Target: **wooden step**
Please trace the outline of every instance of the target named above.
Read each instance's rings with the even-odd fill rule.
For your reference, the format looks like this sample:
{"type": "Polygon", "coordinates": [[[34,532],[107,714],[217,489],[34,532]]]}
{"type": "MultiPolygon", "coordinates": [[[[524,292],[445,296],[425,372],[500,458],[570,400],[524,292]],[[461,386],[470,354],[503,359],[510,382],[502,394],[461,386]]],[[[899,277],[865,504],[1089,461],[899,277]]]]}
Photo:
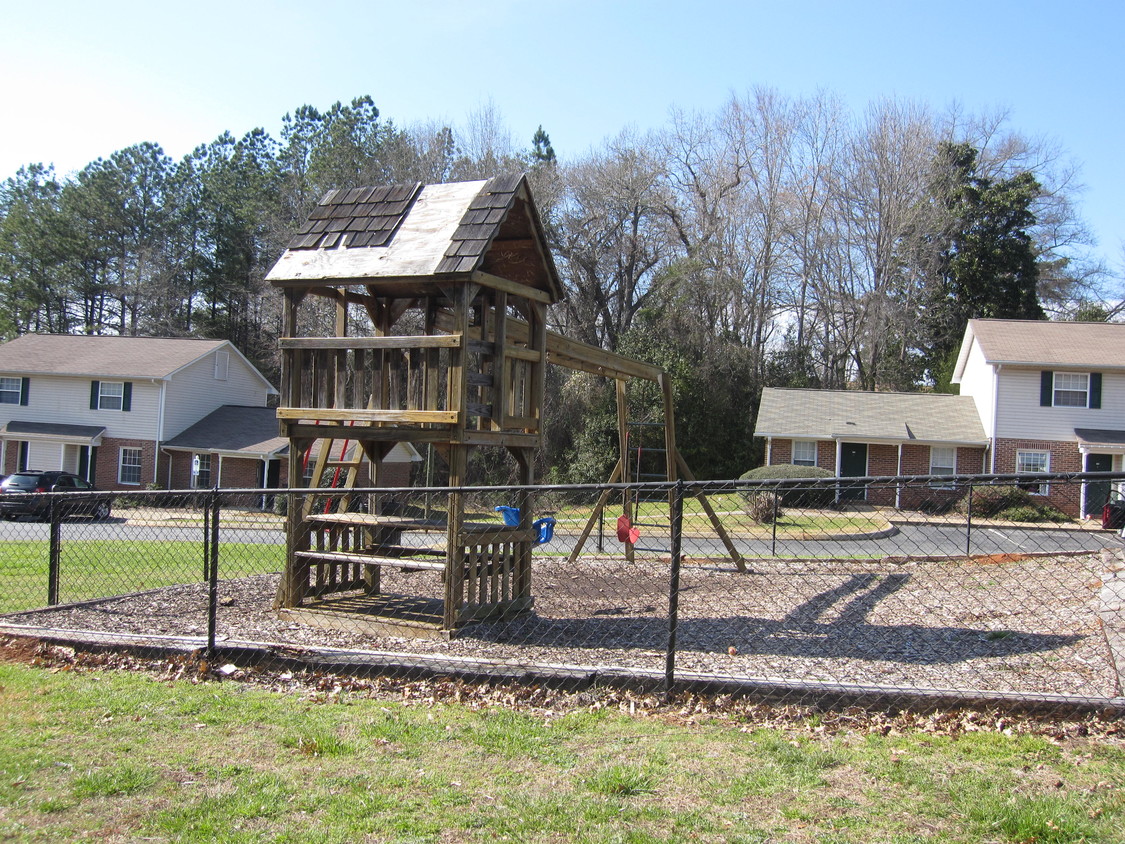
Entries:
{"type": "Polygon", "coordinates": [[[351,552],[327,551],[312,551],[295,551],[295,557],[312,562],[361,564],[404,569],[444,571],[446,566],[445,561],[439,562],[421,559],[416,556],[389,556],[373,555],[351,552]]]}

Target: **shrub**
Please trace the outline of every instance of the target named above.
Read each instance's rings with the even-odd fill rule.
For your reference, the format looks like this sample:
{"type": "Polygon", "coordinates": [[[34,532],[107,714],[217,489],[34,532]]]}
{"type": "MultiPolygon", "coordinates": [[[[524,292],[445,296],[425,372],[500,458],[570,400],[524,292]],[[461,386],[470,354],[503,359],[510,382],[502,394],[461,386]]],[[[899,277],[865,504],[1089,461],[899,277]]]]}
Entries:
{"type": "MultiPolygon", "coordinates": [[[[823,486],[790,486],[780,487],[782,505],[790,507],[828,507],[834,503],[836,494],[835,487],[827,484],[823,486]]],[[[813,479],[833,478],[835,474],[822,468],[784,464],[759,467],[743,474],[739,480],[813,479]]],[[[747,497],[764,490],[754,489],[743,491],[743,495],[747,497]]]]}
{"type": "Polygon", "coordinates": [[[1071,520],[1067,516],[1049,505],[1037,505],[1033,504],[1028,506],[1020,506],[1005,509],[998,514],[999,518],[1015,522],[1061,522],[1071,520]]]}
{"type": "MultiPolygon", "coordinates": [[[[1036,506],[1028,491],[1013,485],[988,485],[972,488],[972,514],[982,517],[990,517],[997,516],[1007,509],[1036,506]]],[[[968,513],[969,492],[956,503],[956,510],[960,513],[968,513]]]]}
{"type": "Polygon", "coordinates": [[[775,497],[772,492],[764,491],[746,491],[743,495],[743,508],[747,515],[755,522],[759,524],[770,524],[774,519],[776,515],[779,519],[782,513],[779,506],[775,512],[775,497]]]}
{"type": "MultiPolygon", "coordinates": [[[[972,515],[984,518],[995,518],[1018,522],[1059,522],[1070,521],[1069,517],[1053,507],[1035,500],[1029,491],[1015,485],[977,486],[972,491],[972,515]]],[[[956,511],[963,514],[968,513],[968,493],[956,503],[956,511]]]]}

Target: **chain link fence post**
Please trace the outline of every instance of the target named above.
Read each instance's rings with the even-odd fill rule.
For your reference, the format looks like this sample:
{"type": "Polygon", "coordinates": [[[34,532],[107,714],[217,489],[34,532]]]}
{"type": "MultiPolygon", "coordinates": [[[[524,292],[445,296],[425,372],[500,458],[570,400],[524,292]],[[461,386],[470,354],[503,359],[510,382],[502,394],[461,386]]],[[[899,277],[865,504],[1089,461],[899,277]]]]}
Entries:
{"type": "Polygon", "coordinates": [[[966,536],[965,553],[967,557],[971,554],[972,515],[973,491],[973,485],[970,481],[968,485],[968,492],[966,498],[966,536]]]}
{"type": "Polygon", "coordinates": [[[49,543],[48,595],[48,605],[53,606],[59,604],[59,589],[61,550],[61,508],[58,504],[58,498],[52,494],[49,505],[49,520],[50,524],[49,543]]]}
{"type": "Polygon", "coordinates": [[[205,515],[205,524],[208,528],[205,543],[208,548],[208,557],[206,565],[208,576],[208,603],[207,652],[209,657],[213,656],[215,649],[217,618],[219,546],[220,497],[217,485],[209,494],[205,508],[205,514],[209,513],[209,518],[205,515]]]}
{"type": "Polygon", "coordinates": [[[665,662],[665,683],[664,696],[665,702],[670,702],[675,680],[675,666],[679,605],[680,576],[683,530],[683,506],[684,484],[682,479],[677,481],[672,493],[671,510],[671,536],[669,592],[668,631],[667,648],[665,662]]]}
{"type": "Polygon", "coordinates": [[[771,528],[771,557],[776,557],[777,528],[777,524],[779,516],[779,491],[775,488],[773,494],[771,528]]]}

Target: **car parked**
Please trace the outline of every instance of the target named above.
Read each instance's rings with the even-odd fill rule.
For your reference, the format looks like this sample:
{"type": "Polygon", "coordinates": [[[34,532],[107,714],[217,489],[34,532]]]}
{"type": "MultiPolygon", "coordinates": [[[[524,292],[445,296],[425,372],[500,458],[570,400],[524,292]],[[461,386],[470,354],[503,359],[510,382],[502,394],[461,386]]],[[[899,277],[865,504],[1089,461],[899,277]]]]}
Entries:
{"type": "Polygon", "coordinates": [[[62,517],[85,516],[99,520],[109,519],[111,512],[112,495],[108,493],[88,494],[77,496],[47,496],[42,493],[55,492],[74,492],[97,493],[96,488],[83,478],[70,473],[59,471],[21,471],[8,476],[0,485],[0,517],[10,520],[25,516],[41,520],[50,519],[52,498],[56,500],[62,517]]]}

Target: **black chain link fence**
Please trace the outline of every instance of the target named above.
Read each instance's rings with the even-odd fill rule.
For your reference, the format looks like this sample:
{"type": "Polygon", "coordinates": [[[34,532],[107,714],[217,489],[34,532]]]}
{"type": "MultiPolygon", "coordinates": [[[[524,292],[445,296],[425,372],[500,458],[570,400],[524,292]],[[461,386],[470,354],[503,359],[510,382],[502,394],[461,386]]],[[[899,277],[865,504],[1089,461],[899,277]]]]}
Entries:
{"type": "Polygon", "coordinates": [[[40,493],[47,505],[0,523],[0,632],[97,645],[206,650],[221,659],[264,658],[405,675],[440,674],[562,684],[631,683],[657,689],[693,688],[749,694],[774,702],[926,708],[977,703],[1031,709],[1125,711],[1125,557],[1121,535],[1125,506],[1117,502],[1125,474],[920,477],[449,490],[225,490],[118,494],[40,493]],[[447,528],[451,508],[465,522],[460,539],[447,528]],[[296,563],[287,563],[287,530],[298,536],[296,563]]]}

